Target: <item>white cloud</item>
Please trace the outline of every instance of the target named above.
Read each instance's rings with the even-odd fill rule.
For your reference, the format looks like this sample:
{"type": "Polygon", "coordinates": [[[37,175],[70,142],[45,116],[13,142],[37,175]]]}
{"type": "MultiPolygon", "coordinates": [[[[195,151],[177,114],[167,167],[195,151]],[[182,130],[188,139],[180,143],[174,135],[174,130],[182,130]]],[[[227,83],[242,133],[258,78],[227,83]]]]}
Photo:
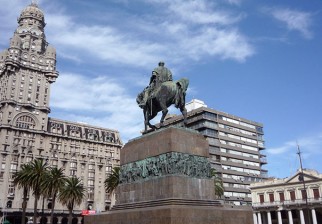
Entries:
{"type": "Polygon", "coordinates": [[[297,152],[298,145],[305,156],[306,157],[310,157],[318,154],[322,155],[321,147],[322,145],[322,134],[318,134],[318,135],[300,138],[301,139],[286,142],[282,145],[278,147],[270,148],[266,150],[268,154],[277,155],[283,154],[286,153],[293,153],[297,152]]]}
{"type": "Polygon", "coordinates": [[[204,52],[210,55],[217,56],[223,59],[230,59],[232,58],[239,61],[244,61],[246,57],[247,57],[255,52],[254,48],[248,44],[246,38],[235,29],[219,30],[214,28],[210,28],[197,35],[193,36],[186,40],[181,46],[184,50],[186,52],[192,57],[199,59],[202,55],[199,54],[199,52],[204,52]]]}
{"type": "Polygon", "coordinates": [[[141,17],[137,17],[129,15],[129,19],[124,21],[122,25],[118,24],[108,23],[91,25],[89,17],[86,24],[82,24],[72,17],[67,15],[63,10],[57,10],[54,14],[46,13],[46,20],[48,24],[47,31],[47,39],[58,49],[58,53],[68,59],[73,59],[78,62],[83,61],[98,60],[109,63],[145,67],[152,64],[161,59],[178,63],[188,59],[193,60],[200,60],[204,57],[209,56],[239,61],[243,61],[248,57],[254,54],[255,50],[246,37],[237,30],[236,23],[241,20],[242,16],[234,16],[229,11],[219,10],[211,3],[207,1],[186,1],[179,0],[173,1],[163,0],[165,1],[148,1],[148,3],[161,8],[159,11],[154,11],[147,15],[141,17]],[[148,21],[144,18],[149,17],[148,21]]]}
{"type": "MultiPolygon", "coordinates": [[[[106,23],[92,22],[91,17],[87,18],[86,24],[80,22],[79,18],[69,13],[67,9],[58,2],[51,2],[47,0],[43,0],[40,5],[46,7],[45,13],[47,41],[56,47],[59,55],[66,59],[73,60],[78,63],[98,60],[102,63],[124,64],[124,65],[145,67],[161,59],[178,63],[188,60],[200,60],[204,57],[209,56],[238,61],[243,61],[254,54],[255,50],[244,35],[237,30],[237,23],[244,17],[218,7],[211,1],[171,0],[145,1],[157,10],[147,11],[145,16],[138,16],[127,14],[128,19],[123,19],[122,24],[116,23],[106,23]]],[[[16,26],[15,19],[22,8],[29,4],[29,2],[9,1],[11,11],[6,7],[0,8],[0,18],[4,21],[10,21],[11,32],[5,32],[4,42],[8,41],[16,26]]],[[[6,0],[2,5],[8,5],[6,0]]],[[[112,21],[119,21],[117,17],[112,21]]]]}
{"type": "Polygon", "coordinates": [[[277,155],[286,153],[292,151],[290,150],[294,150],[296,147],[296,141],[289,141],[291,142],[287,142],[283,144],[284,145],[278,147],[272,148],[267,149],[267,152],[270,154],[277,155]]]}
{"type": "Polygon", "coordinates": [[[285,174],[289,175],[293,175],[300,166],[299,158],[297,154],[298,152],[298,145],[300,148],[303,168],[313,169],[322,172],[321,160],[322,154],[321,145],[322,147],[322,134],[318,134],[300,138],[298,140],[294,140],[286,142],[280,146],[272,148],[267,148],[266,152],[268,156],[268,166],[270,166],[270,171],[271,175],[275,175],[280,177],[283,172],[283,178],[285,174]]]}
{"type": "Polygon", "coordinates": [[[273,17],[278,20],[286,24],[288,29],[291,30],[299,31],[305,38],[309,39],[313,37],[313,35],[310,29],[312,18],[311,20],[312,15],[309,13],[296,10],[292,10],[287,8],[284,9],[280,8],[274,8],[268,10],[273,17]]]}
{"type": "Polygon", "coordinates": [[[174,13],[182,19],[191,23],[204,24],[213,24],[226,25],[231,24],[237,22],[239,18],[230,14],[229,12],[225,11],[216,10],[213,4],[208,1],[202,1],[204,0],[196,1],[188,1],[176,0],[172,0],[168,2],[169,6],[169,10],[174,13]]]}
{"type": "Polygon", "coordinates": [[[129,96],[125,88],[118,82],[105,76],[95,77],[88,77],[77,74],[62,73],[52,89],[51,105],[55,112],[65,119],[69,120],[84,122],[103,127],[113,128],[119,130],[123,136],[123,140],[138,136],[143,126],[143,115],[141,110],[136,104],[135,98],[129,96]]]}

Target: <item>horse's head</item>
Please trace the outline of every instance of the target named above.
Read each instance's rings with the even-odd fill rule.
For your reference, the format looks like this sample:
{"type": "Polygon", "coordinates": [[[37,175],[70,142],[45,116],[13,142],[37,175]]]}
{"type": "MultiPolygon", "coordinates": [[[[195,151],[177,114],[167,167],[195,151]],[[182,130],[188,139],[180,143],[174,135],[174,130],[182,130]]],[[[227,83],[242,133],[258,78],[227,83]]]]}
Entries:
{"type": "Polygon", "coordinates": [[[137,95],[136,101],[139,106],[139,107],[143,109],[144,105],[143,106],[144,102],[143,103],[144,95],[144,91],[140,93],[137,95]]]}

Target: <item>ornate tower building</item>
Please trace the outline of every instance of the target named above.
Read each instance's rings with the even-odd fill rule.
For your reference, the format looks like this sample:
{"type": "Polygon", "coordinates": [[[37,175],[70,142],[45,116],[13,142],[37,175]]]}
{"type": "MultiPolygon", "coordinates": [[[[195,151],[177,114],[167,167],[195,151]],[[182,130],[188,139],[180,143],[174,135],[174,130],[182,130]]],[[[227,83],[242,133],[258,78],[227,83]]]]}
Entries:
{"type": "MultiPolygon", "coordinates": [[[[114,167],[119,165],[119,151],[122,145],[118,131],[75,122],[61,120],[48,117],[50,110],[49,104],[50,96],[50,87],[59,75],[56,69],[56,49],[48,44],[44,31],[45,25],[44,14],[36,3],[32,3],[21,12],[18,21],[18,27],[11,38],[9,48],[0,54],[0,192],[0,219],[5,217],[12,223],[21,223],[22,191],[14,186],[12,176],[20,169],[21,165],[36,159],[43,159],[51,166],[64,168],[66,176],[76,176],[80,178],[87,189],[87,194],[81,205],[76,207],[73,223],[81,223],[81,210],[88,210],[105,211],[113,202],[113,198],[105,192],[104,181],[114,167]]],[[[38,223],[48,223],[52,202],[50,198],[43,198],[39,201],[38,208],[40,209],[38,223]]],[[[67,223],[67,209],[56,202],[54,223],[67,223]]],[[[27,216],[32,216],[34,199],[30,191],[27,207],[27,216]]]]}
{"type": "Polygon", "coordinates": [[[44,31],[45,23],[43,13],[34,2],[25,8],[18,19],[18,27],[11,39],[9,48],[0,54],[0,111],[0,120],[3,125],[14,126],[20,128],[43,131],[47,129],[48,114],[50,111],[49,104],[50,84],[54,82],[58,76],[56,69],[56,50],[47,43],[44,31]]]}

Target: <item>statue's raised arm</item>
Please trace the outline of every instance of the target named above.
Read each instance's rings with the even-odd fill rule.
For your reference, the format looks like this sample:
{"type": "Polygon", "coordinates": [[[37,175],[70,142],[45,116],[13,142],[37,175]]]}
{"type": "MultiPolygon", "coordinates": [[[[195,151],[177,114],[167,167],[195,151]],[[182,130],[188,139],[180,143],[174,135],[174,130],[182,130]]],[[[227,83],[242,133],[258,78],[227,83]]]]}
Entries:
{"type": "Polygon", "coordinates": [[[168,112],[168,107],[174,104],[178,108],[179,108],[184,117],[184,124],[186,124],[187,113],[185,107],[185,98],[187,89],[189,84],[189,79],[183,78],[177,81],[173,81],[172,74],[170,70],[165,67],[165,63],[161,61],[158,65],[152,72],[149,85],[137,96],[137,102],[139,106],[143,109],[145,124],[145,131],[147,131],[147,125],[154,130],[156,126],[150,124],[150,120],[154,118],[158,113],[158,112],[162,111],[162,116],[160,122],[161,127],[168,112]]]}

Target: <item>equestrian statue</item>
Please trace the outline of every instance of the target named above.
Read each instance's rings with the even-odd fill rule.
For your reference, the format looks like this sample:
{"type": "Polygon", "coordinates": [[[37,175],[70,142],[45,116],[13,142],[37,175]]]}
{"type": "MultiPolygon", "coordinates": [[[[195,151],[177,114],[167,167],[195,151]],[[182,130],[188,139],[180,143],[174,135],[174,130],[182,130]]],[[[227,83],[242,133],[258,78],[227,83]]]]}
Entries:
{"type": "Polygon", "coordinates": [[[136,100],[138,104],[143,110],[144,115],[145,133],[147,130],[148,125],[152,130],[158,129],[156,126],[151,124],[150,122],[158,113],[158,112],[162,111],[162,116],[160,120],[160,127],[162,127],[165,118],[168,112],[168,107],[174,104],[176,108],[179,108],[184,118],[184,123],[186,126],[187,120],[187,112],[185,106],[185,98],[187,89],[189,84],[189,81],[186,77],[176,81],[173,81],[172,74],[170,70],[164,66],[165,63],[161,61],[158,65],[152,72],[149,85],[140,93],[138,95],[136,100]]]}

